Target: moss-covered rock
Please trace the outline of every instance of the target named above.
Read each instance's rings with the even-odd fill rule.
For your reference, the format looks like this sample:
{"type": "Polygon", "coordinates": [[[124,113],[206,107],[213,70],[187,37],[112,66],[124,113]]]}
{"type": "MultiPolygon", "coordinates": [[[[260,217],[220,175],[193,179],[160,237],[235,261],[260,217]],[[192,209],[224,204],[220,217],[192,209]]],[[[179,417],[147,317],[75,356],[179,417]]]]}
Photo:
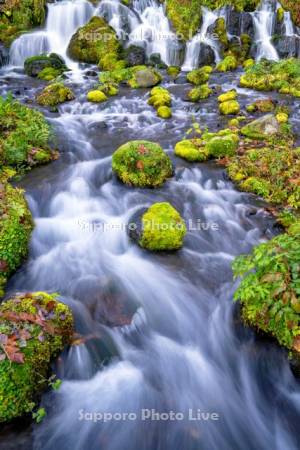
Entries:
{"type": "Polygon", "coordinates": [[[168,119],[172,117],[172,111],[170,107],[166,106],[159,106],[157,109],[157,116],[163,119],[168,119]]]}
{"type": "Polygon", "coordinates": [[[100,103],[108,100],[107,96],[101,91],[99,90],[91,90],[93,91],[89,91],[87,95],[87,100],[91,102],[100,103]]]}
{"type": "Polygon", "coordinates": [[[226,56],[223,61],[220,62],[217,66],[217,70],[223,72],[225,72],[237,69],[238,65],[238,62],[235,56],[231,55],[227,56],[226,56]]]}
{"type": "Polygon", "coordinates": [[[237,100],[231,100],[230,101],[226,101],[222,103],[219,104],[219,109],[221,114],[226,115],[240,114],[240,106],[237,100]]]}
{"type": "Polygon", "coordinates": [[[73,100],[75,97],[73,92],[70,88],[66,87],[63,83],[58,82],[49,85],[44,88],[43,91],[36,96],[37,103],[43,106],[55,106],[64,102],[73,100]]]}
{"type": "Polygon", "coordinates": [[[243,62],[243,65],[244,69],[247,69],[253,66],[254,64],[255,66],[255,60],[251,58],[248,59],[243,62]]]}
{"type": "Polygon", "coordinates": [[[7,182],[8,173],[1,171],[0,174],[0,297],[4,295],[4,290],[8,277],[16,270],[27,255],[30,237],[33,227],[33,223],[29,209],[22,190],[14,188],[7,182]]]}
{"type": "Polygon", "coordinates": [[[191,162],[199,162],[206,161],[210,156],[208,150],[203,143],[202,139],[188,139],[180,141],[176,144],[174,149],[175,155],[184,159],[191,162]]]}
{"type": "Polygon", "coordinates": [[[119,42],[116,34],[113,28],[108,25],[102,17],[94,16],[87,24],[77,30],[71,39],[68,49],[68,52],[71,58],[78,61],[98,64],[101,69],[108,70],[120,69],[126,65],[122,59],[122,48],[119,42]]]}
{"type": "Polygon", "coordinates": [[[119,92],[118,85],[115,83],[105,83],[100,85],[99,85],[97,89],[102,92],[108,97],[117,95],[119,92]]]}
{"type": "Polygon", "coordinates": [[[195,85],[202,85],[204,84],[209,80],[212,69],[210,66],[203,66],[202,68],[193,70],[187,74],[187,80],[191,83],[195,85]]]}
{"type": "Polygon", "coordinates": [[[278,112],[280,113],[276,114],[276,120],[277,120],[279,124],[287,123],[289,119],[289,118],[288,114],[287,114],[283,112],[278,112]]]}
{"type": "MultiPolygon", "coordinates": [[[[205,147],[207,151],[210,156],[216,158],[234,156],[238,147],[239,143],[239,137],[234,133],[228,130],[224,133],[218,133],[213,137],[208,140],[205,147]]],[[[205,135],[202,137],[205,139],[205,135]]]]}
{"type": "Polygon", "coordinates": [[[130,141],[117,149],[114,153],[112,159],[112,169],[118,176],[123,183],[139,187],[159,187],[168,178],[172,176],[173,170],[171,161],[158,144],[147,141],[130,141]]]}
{"type": "Polygon", "coordinates": [[[181,68],[177,66],[169,66],[167,69],[167,74],[171,77],[175,79],[176,78],[177,78],[181,71],[181,68]]]}
{"type": "Polygon", "coordinates": [[[261,99],[263,100],[258,100],[251,104],[246,107],[247,111],[251,113],[254,112],[259,112],[266,113],[271,112],[275,110],[275,104],[272,99],[261,99]]]}
{"type": "Polygon", "coordinates": [[[163,203],[155,203],[142,215],[142,232],[138,243],[142,247],[151,251],[165,251],[176,250],[182,247],[184,238],[186,233],[186,226],[178,211],[173,206],[165,202],[163,203]]]}
{"type": "Polygon", "coordinates": [[[227,101],[236,100],[237,96],[237,93],[235,89],[233,90],[231,90],[224,93],[219,96],[218,99],[219,102],[222,103],[227,101]]]}
{"type": "Polygon", "coordinates": [[[180,38],[187,41],[190,40],[197,31],[200,25],[201,17],[202,16],[201,9],[200,1],[198,0],[185,1],[179,0],[166,0],[166,11],[169,18],[180,38]]]}
{"type": "Polygon", "coordinates": [[[24,63],[24,70],[27,75],[33,77],[38,77],[45,80],[49,81],[53,79],[67,71],[68,69],[65,64],[64,60],[61,56],[54,53],[48,54],[50,55],[43,54],[27,58],[24,63]]]}
{"type": "Polygon", "coordinates": [[[275,135],[280,132],[280,127],[278,122],[273,114],[268,114],[264,116],[251,122],[245,126],[241,129],[241,133],[246,136],[252,139],[256,139],[261,140],[267,139],[271,136],[275,135]]]}
{"type": "Polygon", "coordinates": [[[57,153],[50,150],[48,142],[50,137],[50,128],[44,117],[39,111],[29,108],[14,100],[11,95],[6,98],[0,97],[0,166],[10,166],[16,168],[28,168],[43,163],[49,162],[57,157],[57,153]]]}
{"type": "Polygon", "coordinates": [[[57,301],[56,296],[41,292],[18,295],[1,304],[0,309],[0,396],[1,400],[0,411],[0,422],[6,422],[32,411],[41,392],[47,385],[47,379],[49,375],[51,362],[63,349],[66,344],[70,343],[73,332],[73,320],[71,310],[65,305],[57,301]]]}
{"type": "Polygon", "coordinates": [[[148,104],[153,106],[157,108],[161,106],[170,106],[172,101],[171,96],[168,90],[164,88],[160,87],[156,87],[150,91],[150,97],[148,101],[148,104]]]}
{"type": "Polygon", "coordinates": [[[160,73],[155,69],[151,68],[144,68],[146,69],[135,70],[132,77],[128,82],[129,85],[133,88],[147,88],[155,86],[161,82],[162,81],[162,77],[160,73]]]}
{"type": "Polygon", "coordinates": [[[46,15],[46,0],[28,0],[24,1],[18,0],[3,0],[0,5],[0,41],[9,46],[14,39],[19,36],[19,34],[32,28],[40,26],[44,23],[46,15]]]}
{"type": "Polygon", "coordinates": [[[188,95],[188,99],[192,101],[193,102],[197,102],[201,100],[206,99],[211,95],[213,91],[212,90],[208,85],[209,84],[204,84],[200,86],[198,86],[189,91],[187,95],[188,95]]]}

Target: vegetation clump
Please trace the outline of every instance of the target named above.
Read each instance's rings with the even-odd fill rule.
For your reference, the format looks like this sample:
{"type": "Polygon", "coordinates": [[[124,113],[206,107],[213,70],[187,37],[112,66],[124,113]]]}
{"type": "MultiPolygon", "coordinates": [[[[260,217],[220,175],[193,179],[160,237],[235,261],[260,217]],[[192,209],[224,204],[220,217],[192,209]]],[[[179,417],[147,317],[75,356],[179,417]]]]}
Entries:
{"type": "Polygon", "coordinates": [[[195,102],[206,99],[211,95],[213,91],[212,90],[208,85],[209,84],[204,84],[191,89],[188,93],[188,97],[190,101],[195,102]]]}
{"type": "Polygon", "coordinates": [[[63,58],[59,55],[55,53],[48,54],[43,54],[27,58],[24,63],[24,70],[27,75],[33,77],[37,77],[44,80],[49,81],[63,74],[68,69],[63,58]]]}
{"type": "Polygon", "coordinates": [[[115,32],[102,17],[94,16],[87,24],[77,30],[75,34],[73,35],[69,44],[68,51],[71,58],[77,61],[98,64],[101,69],[106,71],[124,68],[126,64],[124,60],[122,60],[122,48],[115,32]]]}
{"type": "Polygon", "coordinates": [[[191,83],[198,86],[207,83],[210,77],[210,75],[213,69],[209,66],[204,66],[199,69],[195,69],[188,73],[187,76],[187,80],[191,83]]]}
{"type": "Polygon", "coordinates": [[[49,85],[44,88],[43,91],[36,96],[37,103],[43,106],[50,106],[48,107],[56,106],[64,102],[73,100],[75,97],[73,91],[62,83],[58,82],[49,85]]]}
{"type": "Polygon", "coordinates": [[[56,357],[71,340],[73,332],[73,318],[69,307],[58,301],[56,296],[41,292],[20,294],[2,303],[0,307],[0,396],[1,400],[0,411],[0,422],[6,422],[32,411],[41,392],[48,384],[51,360],[56,357]]]}
{"type": "Polygon", "coordinates": [[[256,64],[247,68],[245,74],[240,77],[240,85],[243,87],[255,89],[261,91],[277,91],[283,94],[289,94],[296,97],[300,97],[300,59],[291,58],[289,59],[285,59],[278,62],[263,60],[256,64]]]}
{"type": "Polygon", "coordinates": [[[173,171],[172,162],[159,145],[155,143],[141,140],[142,141],[131,141],[118,148],[114,153],[112,159],[112,168],[123,183],[134,186],[141,187],[158,187],[162,185],[166,179],[172,176],[173,171]]]}
{"type": "Polygon", "coordinates": [[[240,112],[240,106],[236,98],[237,98],[237,94],[235,90],[232,90],[222,94],[218,97],[219,105],[219,109],[221,114],[226,115],[239,114],[240,112]]]}
{"type": "Polygon", "coordinates": [[[49,162],[57,157],[57,153],[50,150],[48,143],[50,136],[50,128],[42,114],[35,110],[23,105],[12,98],[11,95],[6,98],[0,97],[0,166],[10,166],[18,169],[30,167],[40,164],[49,162]]]}
{"type": "Polygon", "coordinates": [[[133,88],[144,88],[151,87],[155,86],[161,82],[162,78],[161,74],[157,70],[153,68],[149,68],[146,66],[135,66],[133,67],[125,68],[108,71],[101,73],[99,77],[100,82],[104,84],[116,84],[125,83],[129,86],[133,88]]]}
{"type": "Polygon", "coordinates": [[[177,210],[173,206],[166,202],[162,203],[155,203],[142,215],[142,229],[141,236],[138,242],[140,246],[151,251],[164,251],[177,250],[182,247],[184,238],[186,234],[186,226],[184,221],[177,210]]]}
{"type": "Polygon", "coordinates": [[[4,296],[4,289],[8,278],[19,266],[28,253],[28,246],[32,229],[33,229],[33,223],[29,209],[22,190],[12,187],[7,181],[8,177],[15,172],[6,169],[5,171],[0,171],[0,297],[4,296]]]}
{"type": "Polygon", "coordinates": [[[181,141],[176,144],[174,149],[175,155],[180,157],[188,161],[193,162],[199,162],[206,161],[209,157],[209,153],[202,140],[203,139],[186,139],[181,141]]]}
{"type": "Polygon", "coordinates": [[[251,104],[246,107],[247,111],[251,113],[255,112],[259,112],[266,113],[274,111],[275,107],[275,104],[273,100],[271,99],[261,99],[263,100],[258,100],[251,104]]]}
{"type": "Polygon", "coordinates": [[[0,5],[0,41],[9,46],[14,39],[22,32],[24,32],[32,28],[40,26],[44,23],[46,15],[46,0],[28,0],[24,1],[18,0],[3,0],[0,5]]]}
{"type": "Polygon", "coordinates": [[[158,116],[164,119],[169,119],[172,115],[172,111],[170,107],[172,101],[171,96],[168,90],[164,88],[160,87],[155,87],[151,90],[149,99],[148,104],[152,105],[156,110],[158,116]]]}
{"type": "Polygon", "coordinates": [[[108,100],[107,96],[102,91],[98,90],[91,90],[93,91],[89,91],[87,95],[87,100],[91,102],[98,103],[100,103],[108,100]]]}
{"type": "Polygon", "coordinates": [[[238,65],[238,62],[235,56],[231,55],[227,55],[217,66],[217,70],[221,72],[225,72],[230,71],[237,69],[238,65]]]}

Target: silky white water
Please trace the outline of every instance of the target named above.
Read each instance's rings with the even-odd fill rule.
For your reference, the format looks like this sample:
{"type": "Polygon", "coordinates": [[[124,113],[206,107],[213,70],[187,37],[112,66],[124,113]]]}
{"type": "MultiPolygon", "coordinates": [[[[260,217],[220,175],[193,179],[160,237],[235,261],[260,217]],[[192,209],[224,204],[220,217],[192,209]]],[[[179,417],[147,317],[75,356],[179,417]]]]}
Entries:
{"type": "Polygon", "coordinates": [[[256,11],[252,13],[253,23],[255,31],[255,43],[257,47],[256,58],[259,62],[263,58],[271,60],[278,61],[279,57],[277,51],[271,41],[274,33],[275,22],[277,17],[276,10],[274,7],[274,0],[262,0],[261,4],[256,11]]]}

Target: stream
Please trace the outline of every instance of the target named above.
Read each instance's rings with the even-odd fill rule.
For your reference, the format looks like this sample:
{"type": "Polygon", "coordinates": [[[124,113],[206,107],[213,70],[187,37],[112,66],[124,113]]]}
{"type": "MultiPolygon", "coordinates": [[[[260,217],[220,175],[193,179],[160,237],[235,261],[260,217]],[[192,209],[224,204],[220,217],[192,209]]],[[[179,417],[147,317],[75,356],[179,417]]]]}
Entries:
{"type": "MultiPolygon", "coordinates": [[[[163,122],[147,102],[149,91],[121,87],[118,95],[101,104],[91,104],[86,101],[86,94],[97,82],[96,67],[74,64],[65,83],[74,90],[77,99],[59,106],[59,112],[43,111],[54,130],[53,145],[60,149],[60,159],[26,174],[18,184],[24,188],[35,222],[28,260],[10,280],[8,295],[16,291],[40,291],[59,292],[63,301],[70,305],[75,315],[76,331],[84,338],[62,354],[52,369],[63,382],[59,390],[45,393],[41,401],[48,414],[41,424],[24,424],[5,428],[0,433],[0,450],[15,450],[294,450],[299,449],[300,387],[291,370],[286,353],[271,340],[259,337],[241,324],[236,306],[232,300],[236,284],[232,280],[231,263],[236,255],[250,252],[254,245],[271,238],[279,232],[271,215],[266,212],[265,203],[253,195],[239,192],[227,178],[225,170],[215,163],[192,164],[175,157],[173,152],[174,144],[182,139],[194,120],[198,121],[202,130],[216,131],[226,127],[227,119],[220,118],[216,94],[197,105],[184,100],[189,87],[183,74],[174,82],[164,73],[164,85],[172,94],[172,119],[163,122]],[[122,185],[111,172],[111,154],[122,144],[135,138],[159,142],[174,162],[175,174],[161,189],[135,189],[122,185]],[[177,253],[151,254],[136,246],[127,236],[126,225],[138,210],[160,201],[168,201],[181,213],[189,228],[184,247],[177,253]],[[157,413],[181,413],[180,420],[142,420],[141,410],[153,410],[157,413]],[[91,419],[109,413],[132,414],[128,417],[104,421],[91,419]]],[[[0,95],[10,92],[19,100],[36,108],[35,94],[46,83],[26,76],[20,68],[11,65],[0,70],[0,95]]],[[[240,72],[212,74],[210,85],[221,85],[223,91],[236,87],[242,109],[253,100],[271,95],[237,88],[240,72]]],[[[293,128],[299,127],[298,106],[291,101],[293,128]]],[[[283,96],[271,93],[272,98],[281,101],[283,96]]],[[[69,37],[71,27],[64,34],[69,37]]]]}

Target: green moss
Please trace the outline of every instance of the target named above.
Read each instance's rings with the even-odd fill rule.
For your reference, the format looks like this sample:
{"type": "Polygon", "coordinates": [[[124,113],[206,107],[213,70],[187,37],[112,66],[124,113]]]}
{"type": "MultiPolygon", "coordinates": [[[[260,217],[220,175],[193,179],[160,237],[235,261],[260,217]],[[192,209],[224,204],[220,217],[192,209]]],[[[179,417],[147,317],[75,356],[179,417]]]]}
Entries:
{"type": "Polygon", "coordinates": [[[118,84],[122,82],[126,82],[130,87],[135,88],[151,87],[156,85],[161,82],[162,78],[161,74],[155,69],[144,66],[135,66],[133,67],[125,68],[108,71],[101,73],[99,77],[101,83],[114,83],[118,84]]]}
{"type": "Polygon", "coordinates": [[[55,78],[67,71],[68,69],[62,57],[55,53],[48,54],[50,55],[43,54],[27,58],[24,63],[24,70],[27,75],[34,77],[38,76],[38,78],[50,81],[55,78]]]}
{"type": "Polygon", "coordinates": [[[289,59],[275,62],[264,60],[246,69],[246,73],[240,77],[240,85],[243,87],[255,89],[261,91],[277,91],[283,94],[289,94],[300,98],[300,59],[291,58],[289,59]]]}
{"type": "Polygon", "coordinates": [[[195,85],[202,85],[206,83],[209,80],[212,69],[210,66],[205,66],[201,68],[193,70],[187,74],[187,80],[191,83],[195,85]]]}
{"type": "Polygon", "coordinates": [[[224,18],[218,18],[215,24],[214,31],[218,37],[219,41],[226,47],[228,46],[228,40],[226,26],[226,22],[224,18]]]}
{"type": "Polygon", "coordinates": [[[61,71],[59,69],[55,69],[51,67],[46,67],[38,74],[38,78],[47,81],[51,81],[60,76],[61,75],[61,71]]]}
{"type": "Polygon", "coordinates": [[[36,96],[36,99],[39,104],[43,106],[55,106],[61,103],[68,101],[73,100],[75,97],[71,89],[65,86],[63,83],[58,82],[49,85],[45,87],[41,93],[36,96]]]}
{"type": "Polygon", "coordinates": [[[241,129],[241,133],[251,139],[262,140],[267,140],[272,139],[275,135],[280,134],[280,127],[278,124],[278,122],[273,114],[268,114],[258,119],[253,121],[246,125],[241,129]]]}
{"type": "Polygon", "coordinates": [[[289,118],[288,114],[287,114],[283,112],[278,112],[280,113],[276,114],[276,121],[277,119],[278,123],[282,124],[283,123],[287,123],[289,119],[289,118]]]}
{"type": "Polygon", "coordinates": [[[237,93],[235,89],[226,92],[222,94],[218,97],[218,101],[221,103],[229,101],[234,100],[237,98],[237,93]]]}
{"type": "Polygon", "coordinates": [[[243,64],[243,66],[246,70],[247,69],[253,66],[254,64],[255,66],[255,60],[251,58],[246,60],[245,60],[243,64]]]}
{"type": "Polygon", "coordinates": [[[209,153],[207,149],[204,145],[201,139],[187,139],[177,143],[175,146],[175,155],[180,157],[188,161],[193,162],[199,162],[206,161],[209,157],[209,153]]]}
{"type": "Polygon", "coordinates": [[[11,166],[18,169],[27,167],[31,167],[41,162],[36,158],[42,149],[47,155],[43,158],[45,162],[51,161],[57,155],[49,149],[48,143],[50,136],[50,128],[42,114],[35,110],[27,107],[14,100],[10,95],[6,98],[0,97],[0,166],[11,166]]]}
{"type": "Polygon", "coordinates": [[[217,66],[217,70],[223,72],[225,72],[237,69],[238,65],[238,62],[235,56],[231,55],[232,56],[226,56],[223,61],[220,62],[217,66]]]}
{"type": "Polygon", "coordinates": [[[240,112],[240,107],[239,103],[235,100],[230,100],[232,101],[226,101],[222,103],[219,104],[220,113],[224,115],[239,114],[240,112]]]}
{"type": "Polygon", "coordinates": [[[177,66],[169,66],[167,69],[167,74],[171,77],[175,79],[176,78],[177,78],[181,71],[181,68],[177,66]]]}
{"type": "MultiPolygon", "coordinates": [[[[239,144],[239,137],[234,133],[228,131],[228,134],[221,135],[220,133],[208,140],[206,145],[206,149],[208,153],[211,157],[217,158],[221,158],[235,155],[239,144]]],[[[205,138],[205,135],[202,137],[205,138]]]]}
{"type": "Polygon", "coordinates": [[[117,149],[113,155],[112,162],[112,169],[125,184],[141,187],[160,187],[167,178],[172,176],[173,169],[171,161],[158,144],[147,141],[130,141],[117,149]]]}
{"type": "Polygon", "coordinates": [[[1,356],[0,367],[0,422],[9,421],[26,413],[31,412],[40,393],[47,385],[47,378],[49,374],[51,360],[59,354],[70,341],[73,333],[73,321],[72,314],[68,306],[58,302],[55,295],[40,292],[29,294],[20,294],[0,305],[0,334],[1,338],[0,351],[1,356]]]}
{"type": "Polygon", "coordinates": [[[176,250],[182,247],[184,237],[186,233],[186,225],[176,209],[168,203],[156,203],[152,205],[142,217],[142,234],[138,244],[142,247],[152,251],[157,251],[176,250]]]}
{"type": "Polygon", "coordinates": [[[281,7],[280,6],[277,10],[277,18],[278,22],[282,23],[284,19],[284,12],[285,12],[283,8],[281,7]]]}
{"type": "Polygon", "coordinates": [[[21,33],[35,27],[40,26],[44,23],[46,14],[46,0],[4,0],[0,7],[0,41],[4,42],[7,47],[21,33]]]}
{"type": "Polygon", "coordinates": [[[4,288],[8,277],[16,270],[27,255],[29,241],[33,225],[30,212],[22,190],[14,188],[7,182],[7,177],[4,172],[0,172],[0,298],[4,293],[4,288]]]}
{"type": "Polygon", "coordinates": [[[163,119],[168,119],[172,117],[172,111],[170,107],[166,106],[159,106],[157,110],[157,116],[163,119]]]}
{"type": "Polygon", "coordinates": [[[235,294],[235,300],[239,300],[242,305],[242,315],[245,322],[275,337],[280,344],[293,351],[299,359],[300,353],[300,297],[299,293],[300,277],[299,267],[300,259],[300,233],[294,234],[284,234],[275,238],[268,242],[255,247],[251,255],[241,256],[235,260],[233,267],[235,276],[242,277],[242,281],[235,294]]]}
{"type": "Polygon", "coordinates": [[[300,26],[300,5],[298,1],[292,0],[282,0],[280,1],[285,10],[286,10],[291,12],[293,20],[297,26],[300,26]]]}
{"type": "Polygon", "coordinates": [[[196,33],[200,25],[202,13],[201,12],[201,5],[199,0],[166,0],[166,11],[169,18],[172,24],[180,38],[187,41],[191,39],[196,33]]]}
{"type": "Polygon", "coordinates": [[[171,96],[168,90],[164,88],[158,87],[155,88],[151,90],[149,101],[148,99],[148,104],[153,106],[157,108],[161,106],[170,106],[172,101],[171,96]]]}
{"type": "Polygon", "coordinates": [[[188,97],[191,101],[196,102],[200,101],[201,100],[206,99],[211,95],[213,91],[212,90],[208,85],[209,84],[204,84],[202,85],[194,88],[188,92],[188,97]]]}
{"type": "Polygon", "coordinates": [[[124,67],[124,62],[120,62],[122,55],[122,48],[119,42],[116,34],[112,27],[110,27],[102,17],[94,16],[87,24],[77,30],[71,39],[68,49],[69,56],[77,61],[79,61],[98,64],[101,69],[108,70],[120,69],[124,67]]]}
{"type": "Polygon", "coordinates": [[[116,83],[105,83],[98,86],[98,90],[102,92],[108,97],[117,95],[119,91],[118,86],[116,83]]]}
{"type": "Polygon", "coordinates": [[[99,90],[91,90],[93,91],[89,91],[87,95],[87,100],[91,102],[99,103],[103,102],[107,100],[107,96],[104,93],[99,90]]]}

